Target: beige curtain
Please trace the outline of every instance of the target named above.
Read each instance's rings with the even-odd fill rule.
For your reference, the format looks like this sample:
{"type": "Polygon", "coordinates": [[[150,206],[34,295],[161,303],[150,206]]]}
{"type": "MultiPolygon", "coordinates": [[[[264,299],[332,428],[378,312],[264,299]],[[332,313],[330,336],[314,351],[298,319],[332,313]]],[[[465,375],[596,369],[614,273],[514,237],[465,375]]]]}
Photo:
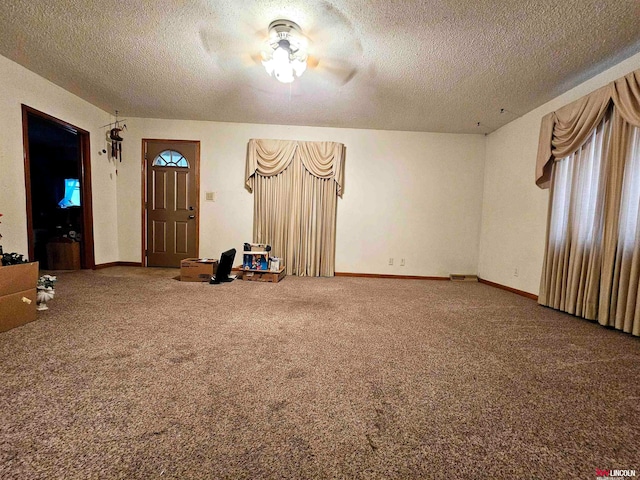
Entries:
{"type": "Polygon", "coordinates": [[[540,290],[539,303],[590,319],[635,335],[640,335],[640,300],[638,286],[640,282],[640,224],[638,208],[640,200],[640,71],[636,71],[545,117],[542,121],[535,182],[543,188],[551,187],[547,239],[540,290]]]}
{"type": "Polygon", "coordinates": [[[269,243],[272,247],[272,255],[283,258],[287,274],[306,276],[333,276],[335,269],[335,236],[337,197],[342,196],[344,169],[344,145],[333,142],[310,142],[275,140],[259,140],[253,139],[249,141],[246,166],[246,188],[254,194],[254,219],[253,240],[257,243],[269,243]]]}
{"type": "Polygon", "coordinates": [[[604,252],[601,287],[599,302],[598,319],[600,324],[613,327],[640,337],[640,300],[638,296],[638,288],[640,281],[640,226],[638,216],[638,211],[640,204],[640,129],[628,123],[619,116],[614,118],[609,163],[610,179],[605,198],[605,217],[606,227],[603,248],[604,252]]]}

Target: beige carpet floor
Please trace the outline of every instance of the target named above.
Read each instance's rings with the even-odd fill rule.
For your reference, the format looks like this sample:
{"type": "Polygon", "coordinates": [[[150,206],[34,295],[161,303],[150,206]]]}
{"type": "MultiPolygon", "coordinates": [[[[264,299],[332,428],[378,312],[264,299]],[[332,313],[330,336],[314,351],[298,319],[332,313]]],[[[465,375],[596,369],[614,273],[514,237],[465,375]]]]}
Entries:
{"type": "Polygon", "coordinates": [[[278,284],[237,281],[219,286],[174,281],[177,271],[119,267],[104,270],[61,273],[49,311],[39,313],[37,321],[0,335],[0,479],[260,479],[264,478],[445,479],[596,479],[596,469],[636,469],[640,475],[640,339],[536,305],[534,301],[478,283],[351,278],[286,278],[278,284]]]}

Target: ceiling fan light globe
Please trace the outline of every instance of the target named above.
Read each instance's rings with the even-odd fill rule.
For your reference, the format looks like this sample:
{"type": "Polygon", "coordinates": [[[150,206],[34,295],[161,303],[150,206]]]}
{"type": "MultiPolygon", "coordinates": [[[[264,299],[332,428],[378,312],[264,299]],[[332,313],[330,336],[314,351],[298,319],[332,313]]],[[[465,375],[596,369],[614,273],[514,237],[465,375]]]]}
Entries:
{"type": "Polygon", "coordinates": [[[289,63],[285,66],[280,66],[275,69],[274,74],[277,80],[283,83],[292,83],[294,80],[294,73],[293,69],[289,63]]]}
{"type": "Polygon", "coordinates": [[[273,56],[273,61],[278,65],[285,65],[289,64],[290,58],[289,54],[290,55],[288,50],[281,47],[279,47],[274,51],[273,56]]]}
{"type": "Polygon", "coordinates": [[[291,63],[292,67],[295,72],[296,76],[299,77],[303,74],[307,67],[306,61],[297,60],[293,60],[291,63]]]}
{"type": "Polygon", "coordinates": [[[274,70],[274,61],[271,59],[267,60],[263,60],[262,63],[267,73],[271,76],[274,70]]]}

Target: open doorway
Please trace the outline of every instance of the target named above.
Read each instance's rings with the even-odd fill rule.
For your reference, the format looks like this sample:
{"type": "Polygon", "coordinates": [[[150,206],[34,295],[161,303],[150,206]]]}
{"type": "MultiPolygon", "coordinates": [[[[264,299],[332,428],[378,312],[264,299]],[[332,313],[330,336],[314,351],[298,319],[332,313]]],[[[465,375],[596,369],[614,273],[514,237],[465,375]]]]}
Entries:
{"type": "Polygon", "coordinates": [[[90,172],[90,148],[88,132],[44,113],[23,105],[22,110],[25,159],[25,182],[27,205],[27,221],[30,261],[39,261],[41,269],[95,269],[92,220],[90,172]]]}

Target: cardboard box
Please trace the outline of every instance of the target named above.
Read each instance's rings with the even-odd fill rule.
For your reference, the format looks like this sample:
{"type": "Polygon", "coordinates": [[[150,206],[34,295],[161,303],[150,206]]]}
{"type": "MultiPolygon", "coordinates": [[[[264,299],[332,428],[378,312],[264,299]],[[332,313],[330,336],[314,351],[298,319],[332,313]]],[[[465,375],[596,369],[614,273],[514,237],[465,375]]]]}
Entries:
{"type": "Polygon", "coordinates": [[[286,275],[284,265],[276,272],[272,272],[244,271],[241,278],[246,281],[251,281],[268,282],[277,283],[283,279],[286,275]]]}
{"type": "Polygon", "coordinates": [[[39,267],[38,261],[30,263],[7,266],[0,266],[0,332],[2,332],[35,320],[36,318],[36,287],[38,279],[39,267]]]}
{"type": "Polygon", "coordinates": [[[32,288],[24,291],[2,296],[0,296],[0,333],[36,320],[36,288],[32,288]]]}
{"type": "Polygon", "coordinates": [[[181,261],[180,277],[181,281],[190,282],[208,282],[215,272],[218,265],[218,259],[206,259],[188,258],[181,261]]]}
{"type": "Polygon", "coordinates": [[[243,269],[266,271],[270,270],[269,269],[269,253],[265,251],[246,252],[246,250],[243,254],[243,269]]]}

